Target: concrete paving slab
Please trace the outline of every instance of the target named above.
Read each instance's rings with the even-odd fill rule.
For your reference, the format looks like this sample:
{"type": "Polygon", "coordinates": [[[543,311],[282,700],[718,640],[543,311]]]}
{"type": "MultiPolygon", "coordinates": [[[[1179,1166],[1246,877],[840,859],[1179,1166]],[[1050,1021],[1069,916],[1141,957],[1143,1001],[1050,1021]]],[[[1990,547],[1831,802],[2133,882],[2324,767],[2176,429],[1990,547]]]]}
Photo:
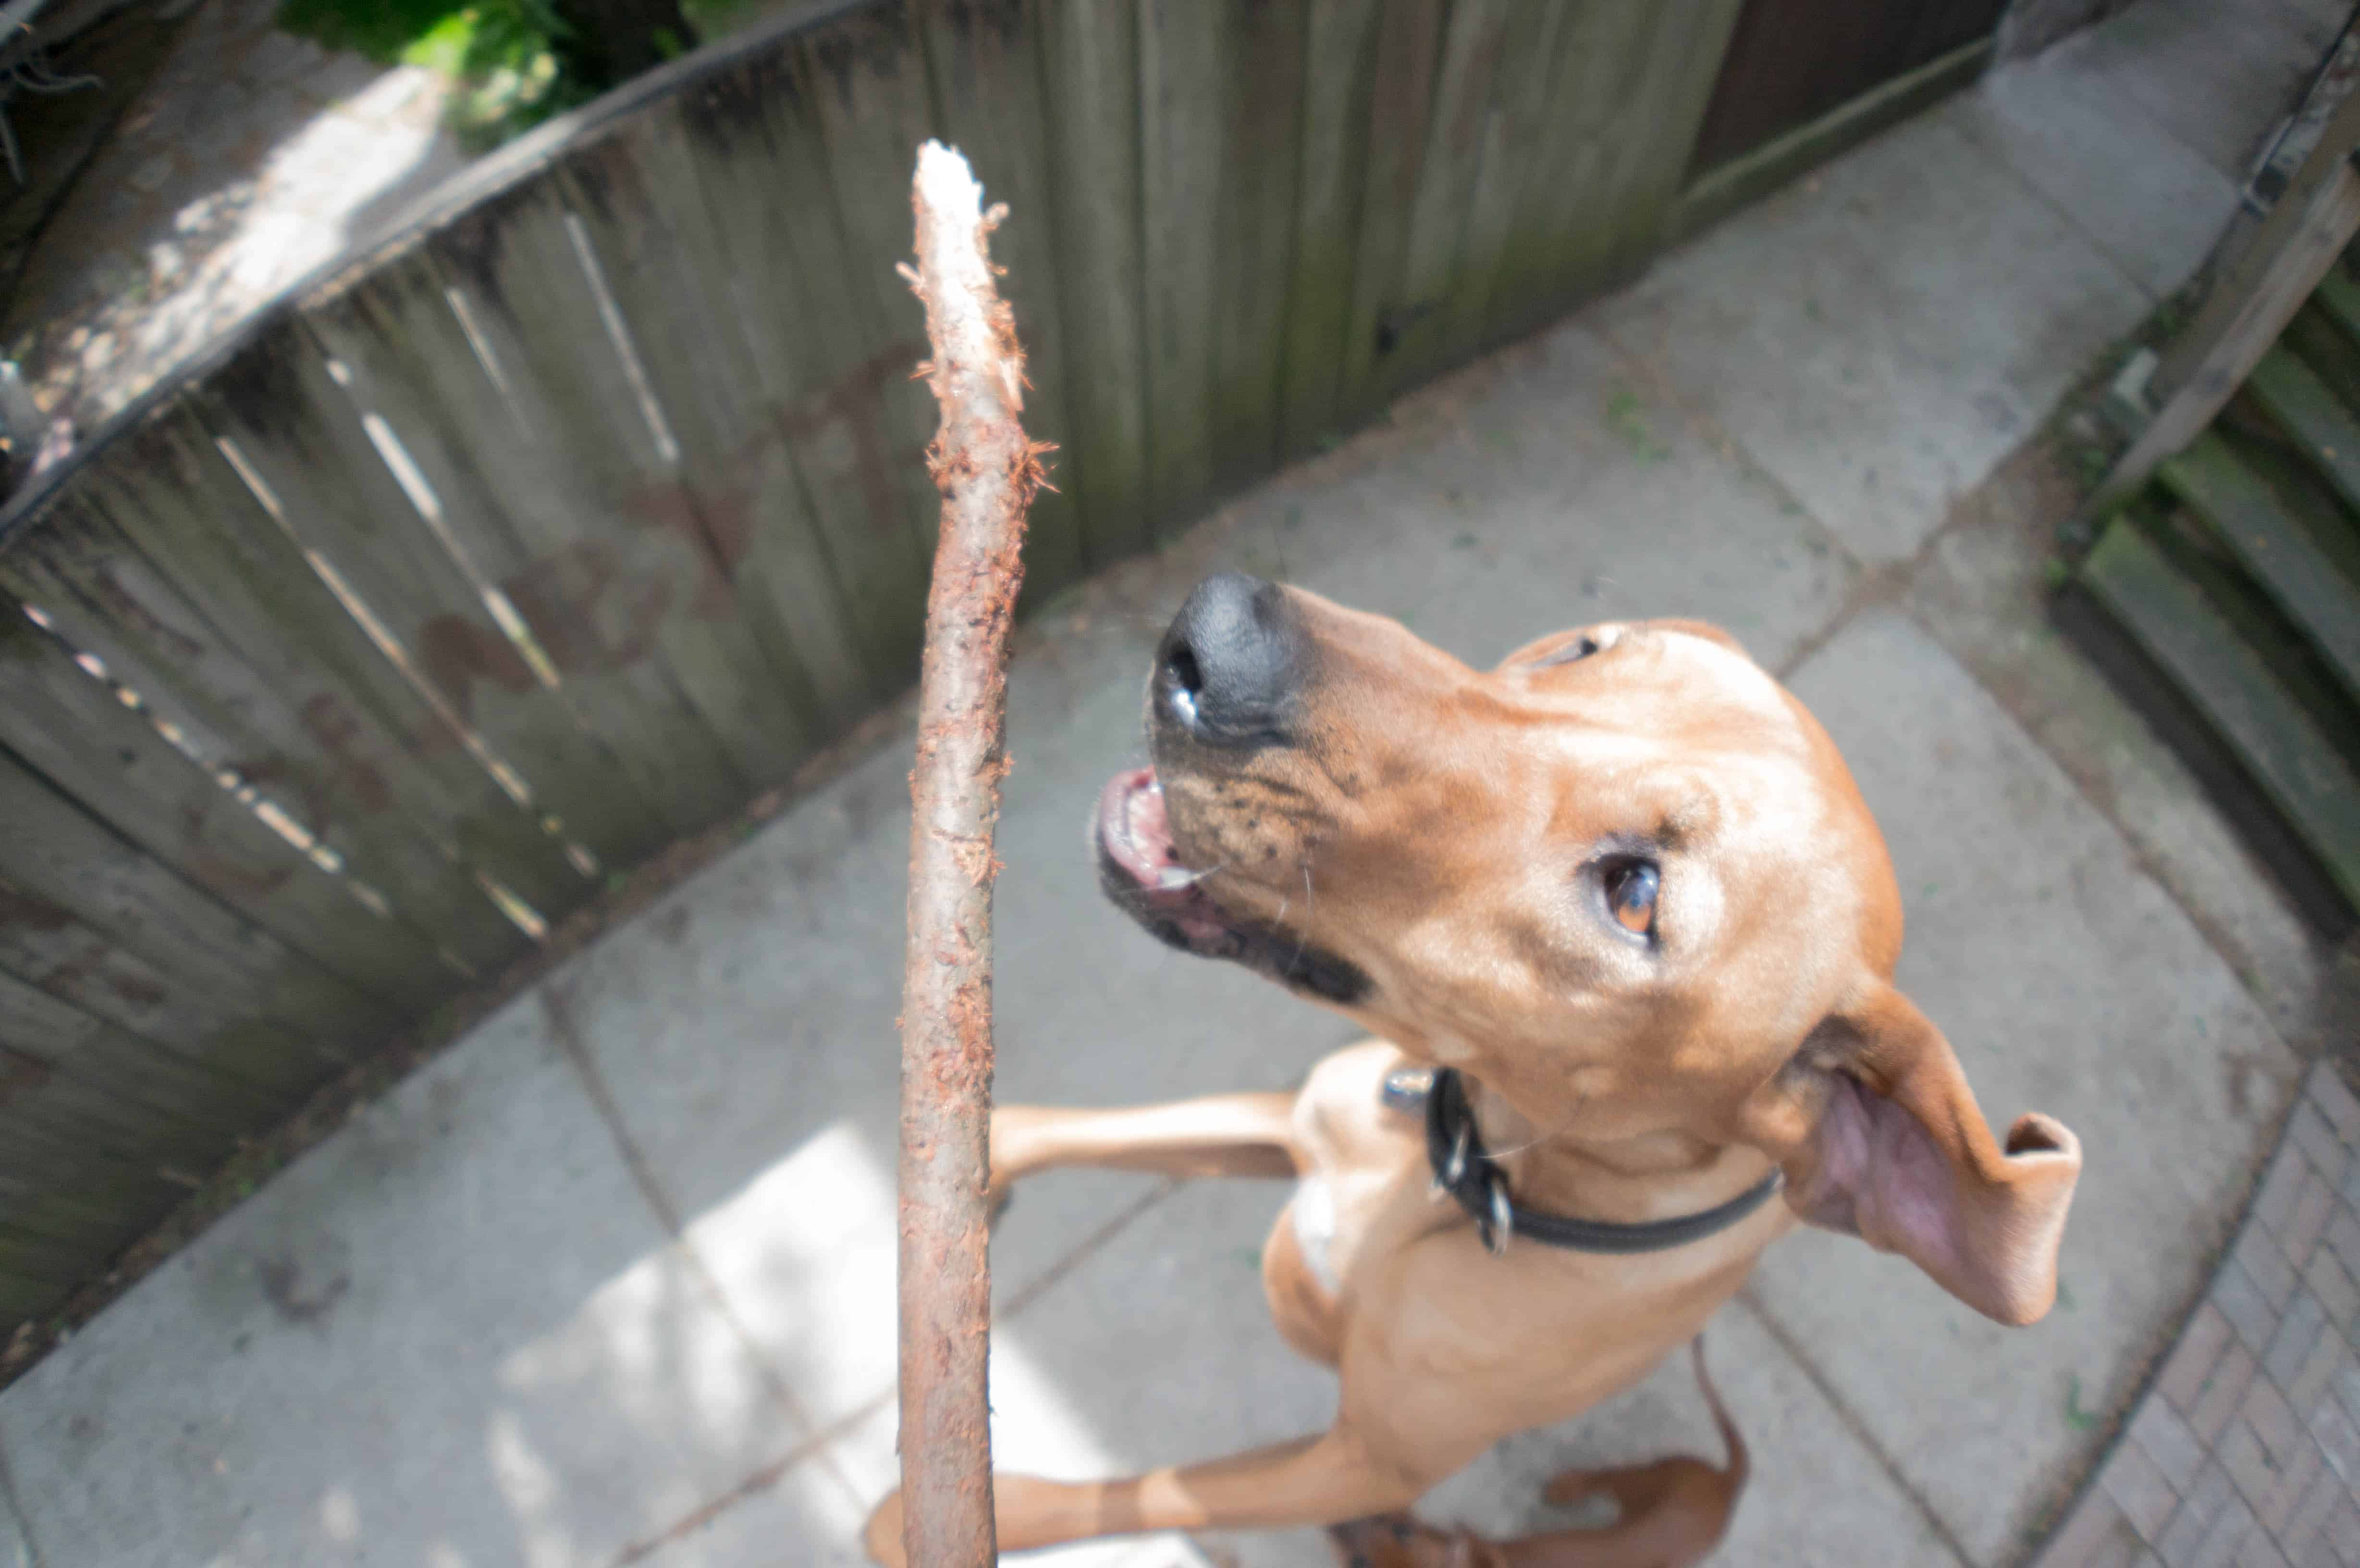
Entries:
{"type": "Polygon", "coordinates": [[[2324,0],[2145,0],[2059,45],[2045,57],[2073,75],[2085,74],[2135,102],[2149,120],[2241,186],[2266,138],[2291,105],[2344,21],[2344,7],[2324,0]]]}
{"type": "Polygon", "coordinates": [[[2164,884],[2240,974],[2282,1038],[2302,1049],[2324,1046],[2340,1013],[2333,955],[2314,941],[2294,904],[2209,800],[2184,764],[2049,619],[2046,573],[2055,556],[2054,521],[2070,514],[2080,490],[2046,451],[2036,445],[2010,461],[1972,498],[1971,510],[1934,545],[1906,593],[1907,608],[1996,698],[2130,840],[2146,867],[2164,884]]]}
{"type": "MultiPolygon", "coordinates": [[[[1725,1304],[1704,1332],[1709,1366],[1726,1406],[1749,1444],[1754,1474],[1715,1562],[1766,1568],[1816,1568],[1833,1563],[1960,1564],[1961,1561],[1926,1511],[1884,1465],[1744,1300],[1725,1304]]],[[[1497,1534],[1536,1531],[1589,1520],[1539,1502],[1546,1482],[1567,1469],[1640,1463],[1679,1452],[1722,1464],[1726,1458],[1683,1349],[1670,1357],[1642,1385],[1573,1422],[1510,1439],[1432,1496],[1424,1514],[1497,1534]]]]}
{"type": "MultiPolygon", "coordinates": [[[[995,1447],[1003,1467],[1064,1477],[1110,1475],[1245,1449],[1326,1427],[1334,1409],[1333,1377],[1288,1352],[1270,1324],[1253,1265],[1284,1191],[1275,1184],[1207,1181],[1187,1184],[995,1331],[993,1391],[995,1447]]],[[[1745,1305],[1733,1302],[1707,1332],[1719,1387],[1754,1449],[1755,1477],[1721,1560],[1803,1568],[1838,1562],[1956,1563],[1937,1529],[1745,1305]]],[[[1722,1457],[1683,1353],[1640,1388],[1575,1421],[1510,1439],[1432,1495],[1422,1515],[1500,1536],[1555,1528],[1584,1517],[1539,1503],[1546,1480],[1569,1467],[1642,1461],[1681,1451],[1722,1457]]],[[[1078,1546],[1036,1559],[1064,1568],[1145,1568],[1208,1559],[1228,1568],[1333,1568],[1334,1557],[1321,1531],[1203,1532],[1196,1560],[1164,1541],[1078,1546]]],[[[869,1501],[894,1484],[893,1415],[888,1409],[864,1422],[839,1445],[844,1469],[869,1501]]]]}
{"type": "Polygon", "coordinates": [[[2090,71],[2069,47],[1986,77],[1961,105],[1960,123],[1969,135],[2001,157],[2016,174],[2046,198],[2153,299],[2174,292],[2205,259],[2238,204],[2238,183],[2165,132],[2117,82],[2090,71]]]}
{"type": "Polygon", "coordinates": [[[797,1434],[754,1359],[645,1206],[603,1123],[529,997],[512,1006],[283,1173],[0,1398],[0,1437],[41,1559],[51,1568],[362,1563],[599,1564],[779,1452],[797,1434]]]}
{"type": "Polygon", "coordinates": [[[1942,649],[1896,614],[1870,612],[1805,664],[1791,682],[1841,746],[1891,846],[1911,923],[1898,975],[1903,986],[1952,1040],[1988,1116],[2000,1126],[2026,1108],[2053,1113],[2081,1135],[2086,1161],[2062,1255],[2060,1306],[2032,1330],[2004,1330],[1959,1305],[1907,1264],[1824,1232],[1805,1232],[1772,1249],[1756,1276],[1757,1299],[1979,1563],[2003,1563],[2023,1550],[2057,1484],[2085,1462],[2105,1413],[2120,1407],[2196,1297],[2293,1092],[2298,1065],[2228,969],[2065,777],[1942,649]]]}
{"type": "MultiPolygon", "coordinates": [[[[845,1444],[878,1467],[858,1500],[814,1461],[639,1560],[652,1568],[776,1568],[782,1563],[816,1568],[856,1568],[868,1563],[858,1539],[876,1499],[892,1484],[894,1417],[889,1410],[864,1419],[845,1444]]],[[[1034,1454],[1036,1469],[1044,1444],[1068,1459],[1075,1473],[1107,1473],[1109,1468],[1086,1457],[1096,1451],[1053,1392],[1042,1403],[1034,1401],[994,1357],[995,1442],[1012,1426],[1032,1433],[1032,1441],[1015,1445],[1034,1454]],[[1017,1405],[1030,1413],[1011,1421],[1010,1410],[1017,1405]]],[[[1076,1544],[1009,1560],[1043,1568],[1232,1568],[1210,1560],[1182,1535],[1157,1535],[1076,1544]]],[[[1331,1554],[1320,1559],[1317,1568],[1336,1568],[1331,1554]]]]}
{"type": "Polygon", "coordinates": [[[664,1537],[631,1561],[650,1568],[776,1568],[784,1563],[799,1568],[858,1568],[868,1563],[857,1541],[867,1510],[858,1507],[832,1461],[816,1454],[792,1467],[761,1491],[664,1537]]]}
{"type": "Polygon", "coordinates": [[[2024,439],[2092,357],[2146,313],[2146,295],[2060,213],[1968,133],[1974,103],[1957,101],[1897,128],[1671,255],[1643,282],[1609,301],[1590,319],[1613,342],[1660,374],[1685,404],[1727,430],[1861,559],[1874,565],[1911,556],[1962,495],[2024,439]]]}
{"type": "MultiPolygon", "coordinates": [[[[1259,1251],[1288,1189],[1278,1181],[1185,1182],[1060,1279],[1024,1311],[995,1324],[991,1373],[995,1462],[1003,1469],[1067,1479],[1105,1477],[1212,1457],[1325,1430],[1335,1411],[1335,1378],[1286,1347],[1270,1321],[1260,1283],[1259,1251]]],[[[866,1507],[896,1484],[895,1414],[888,1408],[837,1444],[838,1459],[866,1507]]],[[[1086,1544],[1027,1560],[1066,1568],[1158,1568],[1165,1563],[1204,1564],[1175,1537],[1139,1542],[1086,1544]]],[[[1319,1531],[1260,1532],[1231,1543],[1241,1565],[1334,1563],[1319,1531]]]]}
{"type": "Polygon", "coordinates": [[[1227,557],[1360,607],[1397,615],[1426,638],[1478,666],[1489,666],[1530,637],[1571,625],[1624,615],[1690,615],[1721,623],[1766,663],[1782,663],[1837,610],[1857,573],[1834,540],[1785,495],[1732,454],[1717,451],[1592,329],[1589,311],[1407,401],[1378,436],[1260,489],[1241,502],[1227,557]]]}

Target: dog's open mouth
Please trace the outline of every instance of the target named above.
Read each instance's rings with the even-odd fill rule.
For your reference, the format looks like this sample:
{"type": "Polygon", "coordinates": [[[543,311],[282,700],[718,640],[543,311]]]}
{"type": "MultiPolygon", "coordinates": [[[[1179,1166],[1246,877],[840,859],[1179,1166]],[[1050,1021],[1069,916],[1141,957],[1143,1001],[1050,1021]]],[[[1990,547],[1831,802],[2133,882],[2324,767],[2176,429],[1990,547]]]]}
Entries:
{"type": "Polygon", "coordinates": [[[1100,796],[1095,833],[1102,882],[1108,894],[1165,942],[1207,956],[1234,956],[1235,930],[1201,886],[1204,877],[1183,864],[1173,839],[1161,785],[1153,768],[1125,772],[1109,780],[1100,796]]]}
{"type": "Polygon", "coordinates": [[[1222,909],[1204,885],[1210,874],[1185,865],[1175,844],[1162,788],[1152,767],[1118,774],[1100,795],[1092,832],[1103,890],[1151,933],[1175,948],[1201,956],[1233,960],[1327,1000],[1348,1005],[1366,997],[1370,978],[1356,964],[1260,920],[1233,916],[1222,909]]]}

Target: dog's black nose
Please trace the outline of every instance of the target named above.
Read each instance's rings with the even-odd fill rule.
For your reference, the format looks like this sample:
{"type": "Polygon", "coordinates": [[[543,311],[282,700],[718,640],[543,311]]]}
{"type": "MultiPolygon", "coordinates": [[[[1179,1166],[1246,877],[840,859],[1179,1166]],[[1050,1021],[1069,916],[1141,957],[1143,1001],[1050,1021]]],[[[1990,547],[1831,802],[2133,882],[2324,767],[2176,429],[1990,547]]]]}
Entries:
{"type": "Polygon", "coordinates": [[[1284,741],[1288,716],[1303,672],[1304,643],[1300,628],[1284,593],[1277,585],[1243,573],[1223,572],[1200,583],[1184,604],[1159,646],[1153,696],[1158,717],[1204,744],[1246,748],[1284,741]]]}

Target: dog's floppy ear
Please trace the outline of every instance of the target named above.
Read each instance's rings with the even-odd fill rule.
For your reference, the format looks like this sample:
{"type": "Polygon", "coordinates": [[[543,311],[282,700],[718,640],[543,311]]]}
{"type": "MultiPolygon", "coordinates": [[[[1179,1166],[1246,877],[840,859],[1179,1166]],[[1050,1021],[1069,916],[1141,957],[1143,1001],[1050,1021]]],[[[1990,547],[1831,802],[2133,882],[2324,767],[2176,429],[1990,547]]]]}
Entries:
{"type": "Polygon", "coordinates": [[[1906,1256],[1960,1300],[1999,1323],[2020,1325],[2039,1321],[2054,1301],[2058,1249],[2081,1161],[2079,1141],[2070,1129],[2045,1115],[2026,1114],[2012,1126],[2004,1149],[1995,1141],[1945,1037],[1904,996],[1884,985],[1815,1028],[1794,1060],[1749,1105],[1756,1135],[1785,1170],[1787,1202],[1804,1220],[1906,1256]]]}

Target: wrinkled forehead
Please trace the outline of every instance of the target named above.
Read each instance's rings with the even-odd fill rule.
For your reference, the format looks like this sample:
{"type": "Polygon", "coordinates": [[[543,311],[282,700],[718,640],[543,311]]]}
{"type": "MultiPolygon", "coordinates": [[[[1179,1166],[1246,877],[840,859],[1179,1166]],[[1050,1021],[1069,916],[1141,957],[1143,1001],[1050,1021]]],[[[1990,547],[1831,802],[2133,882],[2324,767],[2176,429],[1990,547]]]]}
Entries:
{"type": "Polygon", "coordinates": [[[1812,751],[1816,728],[1786,691],[1726,633],[1706,624],[1684,621],[1601,622],[1538,638],[1511,654],[1492,672],[1528,700],[1563,707],[1594,724],[1621,721],[1641,734],[1720,741],[1713,749],[1758,750],[1802,760],[1812,751]]]}

